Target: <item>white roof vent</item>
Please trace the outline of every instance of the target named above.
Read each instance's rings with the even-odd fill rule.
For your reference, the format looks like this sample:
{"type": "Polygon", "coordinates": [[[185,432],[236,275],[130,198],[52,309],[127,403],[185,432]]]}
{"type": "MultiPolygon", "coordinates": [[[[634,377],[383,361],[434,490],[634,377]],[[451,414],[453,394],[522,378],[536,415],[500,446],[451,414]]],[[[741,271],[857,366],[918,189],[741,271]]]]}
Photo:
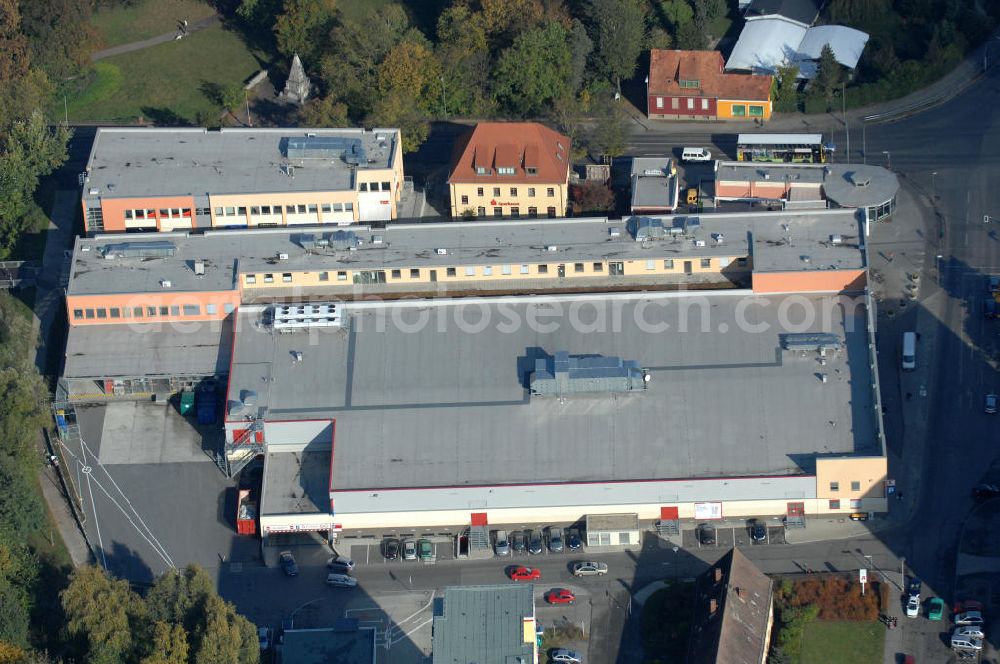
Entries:
{"type": "Polygon", "coordinates": [[[195,275],[203,276],[205,273],[205,263],[202,261],[195,261],[193,266],[195,275]]]}
{"type": "Polygon", "coordinates": [[[723,244],[725,239],[725,238],[724,234],[720,233],[714,233],[713,232],[712,237],[717,244],[723,244]]]}
{"type": "Polygon", "coordinates": [[[99,189],[97,188],[90,188],[89,191],[89,195],[98,195],[99,193],[99,189]]]}
{"type": "Polygon", "coordinates": [[[286,253],[279,253],[278,255],[278,259],[283,261],[289,259],[289,255],[286,253]]]}
{"type": "Polygon", "coordinates": [[[841,245],[843,242],[843,237],[840,235],[831,235],[830,238],[831,244],[836,245],[841,245]]]}
{"type": "Polygon", "coordinates": [[[435,251],[437,255],[447,255],[448,252],[446,248],[437,248],[435,251]]]}
{"type": "Polygon", "coordinates": [[[383,236],[379,234],[376,234],[372,236],[372,244],[379,245],[383,244],[384,240],[383,236]]]}
{"type": "Polygon", "coordinates": [[[556,252],[559,248],[555,245],[549,245],[546,247],[546,251],[551,252],[556,252]]]}
{"type": "Polygon", "coordinates": [[[695,246],[698,247],[705,247],[707,243],[703,240],[696,240],[695,242],[695,246]]]}
{"type": "Polygon", "coordinates": [[[171,288],[172,284],[170,280],[162,280],[161,279],[160,284],[162,288],[171,288]]]}
{"type": "Polygon", "coordinates": [[[84,252],[90,252],[91,250],[91,246],[87,245],[81,247],[81,251],[84,252]]]}
{"type": "Polygon", "coordinates": [[[609,232],[610,237],[615,238],[620,237],[622,231],[618,228],[611,228],[610,227],[609,232]]]}

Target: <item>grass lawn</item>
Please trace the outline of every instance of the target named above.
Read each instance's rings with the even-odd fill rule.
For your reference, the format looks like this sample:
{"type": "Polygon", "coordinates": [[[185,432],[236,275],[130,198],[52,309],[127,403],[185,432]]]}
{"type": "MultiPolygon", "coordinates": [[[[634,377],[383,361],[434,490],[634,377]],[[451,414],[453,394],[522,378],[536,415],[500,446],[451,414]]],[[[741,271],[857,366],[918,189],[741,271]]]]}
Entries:
{"type": "Polygon", "coordinates": [[[68,109],[70,121],[98,121],[134,124],[141,115],[147,122],[165,125],[194,124],[199,113],[217,117],[222,111],[206,90],[212,87],[244,82],[260,69],[260,64],[237,34],[217,27],[191,34],[184,40],[165,43],[98,62],[77,91],[69,99],[68,109]]]}
{"type": "Polygon", "coordinates": [[[650,596],[643,605],[640,620],[641,637],[647,662],[682,662],[686,656],[691,625],[691,615],[694,599],[694,584],[689,582],[672,582],[667,587],[657,591],[650,596]]]}
{"type": "Polygon", "coordinates": [[[802,639],[801,664],[827,664],[831,662],[838,664],[868,664],[882,661],[884,656],[885,626],[876,622],[830,621],[815,620],[807,624],[802,639]]]}
{"type": "Polygon", "coordinates": [[[102,48],[105,48],[142,40],[162,34],[176,31],[178,22],[185,19],[190,23],[215,14],[214,10],[205,2],[198,0],[141,0],[133,6],[99,10],[94,15],[91,22],[102,38],[102,48]]]}

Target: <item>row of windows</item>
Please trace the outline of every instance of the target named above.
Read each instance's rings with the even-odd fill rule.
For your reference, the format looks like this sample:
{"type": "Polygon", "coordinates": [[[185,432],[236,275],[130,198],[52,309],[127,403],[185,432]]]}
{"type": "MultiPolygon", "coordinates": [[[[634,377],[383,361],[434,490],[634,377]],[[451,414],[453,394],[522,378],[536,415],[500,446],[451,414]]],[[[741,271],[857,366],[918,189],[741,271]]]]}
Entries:
{"type": "MultiPolygon", "coordinates": [[[[515,175],[516,171],[515,167],[497,167],[497,175],[515,175]]],[[[481,167],[476,167],[476,175],[491,175],[492,173],[490,168],[479,166],[481,167]]],[[[529,166],[524,168],[526,175],[533,176],[537,175],[537,168],[529,166]]]]}
{"type": "Polygon", "coordinates": [[[379,183],[377,182],[359,182],[359,192],[366,192],[370,191],[375,192],[380,190],[386,192],[391,191],[391,183],[387,181],[379,183]]]}
{"type": "MultiPolygon", "coordinates": [[[[320,209],[324,213],[353,212],[353,202],[333,203],[313,204],[249,206],[250,215],[281,215],[283,207],[286,214],[316,214],[320,209]]],[[[228,206],[224,207],[215,207],[215,217],[230,216],[246,216],[249,209],[245,206],[228,206]]]]}
{"type": "MultiPolygon", "coordinates": [[[[508,207],[506,216],[504,207],[496,207],[492,208],[492,213],[494,217],[508,216],[518,218],[521,216],[519,206],[508,207]]],[[[530,218],[538,218],[538,209],[535,207],[527,207],[527,216],[530,218]]],[[[482,218],[487,217],[487,207],[478,206],[476,216],[482,218]]],[[[548,207],[546,213],[549,218],[554,218],[558,215],[555,207],[548,207]]],[[[466,197],[463,196],[463,203],[466,203],[466,197]]]]}
{"type": "Polygon", "coordinates": [[[192,215],[192,208],[163,208],[158,210],[154,209],[128,209],[124,210],[124,218],[127,220],[145,219],[154,220],[158,217],[164,219],[179,218],[190,218],[192,215]]]}
{"type": "MultiPolygon", "coordinates": [[[[829,485],[831,492],[835,492],[839,491],[840,486],[838,481],[831,481],[829,485]]],[[[860,481],[851,481],[851,491],[861,491],[861,485],[860,481]]]]}
{"type": "MultiPolygon", "coordinates": [[[[74,320],[146,318],[162,317],[193,316],[201,315],[201,306],[196,304],[185,304],[181,305],[159,306],[148,306],[97,308],[78,308],[73,310],[73,316],[74,320]]],[[[208,316],[218,314],[218,308],[216,304],[205,304],[205,312],[208,316]]],[[[223,308],[224,314],[230,314],[236,309],[232,303],[224,303],[223,308]]]]}
{"type": "MultiPolygon", "coordinates": [[[[532,198],[536,196],[536,187],[527,187],[527,196],[532,198]]],[[[546,195],[550,198],[555,197],[555,187],[548,187],[546,190],[546,195]]],[[[518,196],[518,187],[509,187],[509,195],[513,197],[518,196]]],[[[492,190],[492,197],[501,196],[501,187],[494,187],[492,190]]],[[[484,197],[484,187],[477,187],[477,197],[484,197]]],[[[467,204],[469,200],[468,194],[461,197],[463,203],[467,204]]]]}
{"type": "MultiPolygon", "coordinates": [[[[743,117],[747,115],[747,105],[739,104],[732,104],[732,115],[736,117],[743,117]]],[[[749,105],[749,117],[763,117],[764,113],[763,106],[757,105],[749,105]]]]}
{"type": "MultiPolygon", "coordinates": [[[[732,115],[736,117],[746,117],[749,109],[749,117],[763,117],[764,113],[764,107],[760,105],[732,104],[732,115]]],[[[686,110],[695,110],[696,105],[700,106],[700,110],[707,111],[710,109],[710,99],[701,97],[700,104],[696,104],[697,100],[693,96],[686,99],[686,110]]],[[[674,97],[670,99],[670,106],[672,110],[679,110],[682,99],[674,97]]],[[[656,97],[656,109],[664,109],[664,97],[656,97]]]]}
{"type": "MultiPolygon", "coordinates": [[[[829,499],[829,509],[833,510],[837,510],[841,509],[841,501],[838,499],[829,499]]],[[[850,499],[849,504],[851,509],[862,509],[862,499],[850,499]]]]}
{"type": "MultiPolygon", "coordinates": [[[[694,110],[696,105],[696,98],[686,98],[686,108],[689,110],[694,110]]],[[[710,100],[707,98],[701,98],[700,108],[704,111],[708,111],[710,107],[710,100]]],[[[680,107],[680,99],[675,97],[670,99],[672,110],[678,110],[680,107]]],[[[664,105],[664,99],[661,97],[657,97],[656,102],[656,107],[659,109],[663,109],[664,105]]]]}
{"type": "MultiPolygon", "coordinates": [[[[249,274],[245,276],[246,285],[257,285],[259,275],[264,284],[273,284],[278,278],[283,283],[293,283],[295,273],[265,273],[261,275],[249,274]]],[[[485,276],[484,277],[494,276],[494,266],[465,266],[462,270],[465,277],[485,276]]],[[[420,279],[423,271],[419,268],[411,268],[405,271],[410,279],[420,279]]],[[[583,262],[571,263],[573,273],[585,273],[587,264],[583,262]]],[[[404,269],[391,269],[388,278],[395,280],[403,279],[404,269]]],[[[604,263],[601,262],[591,262],[592,273],[604,273],[604,263]]],[[[549,264],[535,265],[535,274],[549,274],[549,264]]],[[[499,275],[513,275],[513,265],[501,265],[499,275]]],[[[654,259],[646,260],[646,270],[657,270],[659,261],[654,259]]],[[[445,267],[446,277],[458,277],[458,267],[445,267]]],[[[675,265],[674,259],[663,259],[662,263],[663,269],[672,270],[675,265]]],[[[531,274],[531,264],[520,264],[518,274],[531,274]]],[[[349,276],[347,271],[336,271],[336,281],[347,281],[349,276]]],[[[323,282],[330,281],[330,272],[318,272],[318,281],[323,282]]],[[[703,268],[712,268],[712,258],[702,258],[699,265],[703,268]]],[[[719,267],[726,267],[730,259],[720,258],[719,267]]],[[[746,257],[737,258],[738,265],[745,265],[747,261],[746,257]]],[[[569,271],[569,265],[561,265],[564,271],[569,271]]]]}

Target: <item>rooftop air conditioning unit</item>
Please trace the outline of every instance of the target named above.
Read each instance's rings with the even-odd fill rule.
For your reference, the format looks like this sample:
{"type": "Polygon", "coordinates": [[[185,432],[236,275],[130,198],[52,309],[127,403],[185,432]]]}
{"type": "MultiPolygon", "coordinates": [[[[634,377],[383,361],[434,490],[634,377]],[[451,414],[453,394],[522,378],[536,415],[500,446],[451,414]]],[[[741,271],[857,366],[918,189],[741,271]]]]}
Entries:
{"type": "Polygon", "coordinates": [[[383,244],[383,240],[384,240],[382,235],[377,234],[372,236],[372,244],[380,245],[383,244]]]}
{"type": "Polygon", "coordinates": [[[447,255],[448,252],[446,248],[437,248],[435,251],[437,255],[447,255]]]}
{"type": "Polygon", "coordinates": [[[610,237],[615,238],[620,237],[622,231],[618,228],[611,228],[610,227],[609,232],[610,237]]]}
{"type": "Polygon", "coordinates": [[[724,234],[720,233],[715,233],[711,236],[717,244],[723,244],[725,238],[724,234]]]}
{"type": "Polygon", "coordinates": [[[170,280],[161,280],[160,284],[162,288],[171,288],[172,284],[170,280]]]}
{"type": "Polygon", "coordinates": [[[698,247],[705,247],[707,243],[703,240],[696,240],[695,242],[695,246],[698,247]]]}
{"type": "Polygon", "coordinates": [[[97,188],[90,188],[89,191],[89,195],[98,195],[99,193],[99,189],[97,188]]]}
{"type": "Polygon", "coordinates": [[[556,252],[559,248],[555,245],[550,245],[545,248],[549,252],[556,252]]]}
{"type": "Polygon", "coordinates": [[[830,240],[833,245],[840,245],[843,243],[843,239],[841,235],[831,235],[831,239],[830,240]]]}
{"type": "Polygon", "coordinates": [[[288,260],[289,256],[287,253],[279,253],[278,256],[279,260],[288,260]]]}
{"type": "Polygon", "coordinates": [[[203,276],[205,273],[205,263],[202,261],[195,261],[194,266],[194,272],[196,275],[203,276]]]}

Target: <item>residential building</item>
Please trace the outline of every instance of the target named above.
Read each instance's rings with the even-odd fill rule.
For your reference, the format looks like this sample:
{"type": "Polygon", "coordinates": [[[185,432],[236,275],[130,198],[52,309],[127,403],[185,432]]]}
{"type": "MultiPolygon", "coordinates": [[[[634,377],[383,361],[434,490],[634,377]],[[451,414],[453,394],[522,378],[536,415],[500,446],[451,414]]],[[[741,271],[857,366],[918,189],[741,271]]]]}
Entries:
{"type": "Polygon", "coordinates": [[[686,660],[687,664],[766,664],[773,622],[773,581],[758,568],[737,548],[733,549],[696,579],[691,632],[686,660]]]}
{"type": "Polygon", "coordinates": [[[725,72],[722,55],[717,51],[686,51],[653,49],[650,53],[650,69],[647,86],[647,116],[652,119],[691,120],[769,120],[772,113],[771,90],[773,78],[768,75],[732,74],[725,72]]]}
{"type": "Polygon", "coordinates": [[[571,146],[569,138],[539,123],[516,123],[491,122],[478,124],[457,141],[448,181],[452,218],[506,218],[565,217],[567,208],[569,175],[571,167],[571,146]]]}
{"type": "Polygon", "coordinates": [[[433,617],[432,634],[432,664],[537,664],[539,658],[533,588],[531,584],[517,585],[496,585],[446,587],[443,599],[433,617]]]}
{"type": "Polygon", "coordinates": [[[220,228],[245,228],[323,224],[342,225],[395,219],[404,180],[399,129],[273,129],[99,128],[84,172],[81,176],[83,215],[86,233],[186,231],[220,228]]]}

